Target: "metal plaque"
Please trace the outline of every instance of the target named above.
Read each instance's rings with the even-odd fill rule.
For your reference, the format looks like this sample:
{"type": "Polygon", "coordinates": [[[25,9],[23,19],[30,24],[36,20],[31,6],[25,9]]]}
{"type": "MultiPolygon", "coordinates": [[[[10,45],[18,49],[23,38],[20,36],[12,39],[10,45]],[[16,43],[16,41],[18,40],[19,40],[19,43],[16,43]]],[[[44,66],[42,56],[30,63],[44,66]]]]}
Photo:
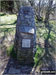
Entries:
{"type": "Polygon", "coordinates": [[[26,48],[30,48],[30,44],[31,40],[29,39],[22,39],[22,47],[26,48]]]}

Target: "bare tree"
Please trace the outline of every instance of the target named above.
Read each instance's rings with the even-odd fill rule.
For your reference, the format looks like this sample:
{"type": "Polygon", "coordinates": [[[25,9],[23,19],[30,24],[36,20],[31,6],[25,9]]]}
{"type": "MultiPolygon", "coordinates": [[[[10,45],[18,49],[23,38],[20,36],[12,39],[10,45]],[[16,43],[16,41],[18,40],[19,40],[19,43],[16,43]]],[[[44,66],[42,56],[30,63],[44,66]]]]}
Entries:
{"type": "Polygon", "coordinates": [[[51,14],[52,10],[52,8],[53,0],[49,0],[49,4],[46,11],[45,22],[48,23],[49,19],[49,15],[51,14]]]}
{"type": "Polygon", "coordinates": [[[48,54],[49,54],[48,47],[51,45],[49,43],[50,33],[52,29],[51,25],[50,27],[49,18],[50,13],[51,15],[52,9],[53,0],[49,0],[48,4],[49,2],[49,4],[46,11],[45,22],[45,26],[48,30],[48,34],[46,39],[45,40],[45,53],[48,54]]]}

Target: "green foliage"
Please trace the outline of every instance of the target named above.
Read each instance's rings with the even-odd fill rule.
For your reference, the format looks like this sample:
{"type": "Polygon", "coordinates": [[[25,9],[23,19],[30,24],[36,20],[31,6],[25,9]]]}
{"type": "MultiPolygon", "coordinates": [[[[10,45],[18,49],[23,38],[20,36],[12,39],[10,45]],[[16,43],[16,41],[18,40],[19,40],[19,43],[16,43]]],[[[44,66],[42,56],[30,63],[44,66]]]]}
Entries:
{"type": "Polygon", "coordinates": [[[7,55],[10,56],[10,55],[13,50],[13,45],[11,45],[11,46],[7,48],[7,55]]]}
{"type": "Polygon", "coordinates": [[[50,24],[56,25],[56,20],[52,21],[54,20],[50,21],[49,20],[50,24]]]}
{"type": "Polygon", "coordinates": [[[10,28],[3,28],[1,29],[0,27],[0,32],[8,32],[10,28]]]}
{"type": "Polygon", "coordinates": [[[16,53],[14,51],[14,45],[11,45],[11,46],[7,48],[7,55],[9,56],[13,56],[11,57],[16,58],[16,53]]]}
{"type": "Polygon", "coordinates": [[[5,0],[1,1],[1,11],[6,12],[8,11],[12,13],[13,8],[14,6],[13,1],[3,1],[5,0]]]}
{"type": "Polygon", "coordinates": [[[45,39],[47,38],[48,34],[46,33],[44,33],[43,36],[45,39]]]}
{"type": "Polygon", "coordinates": [[[0,28],[0,33],[1,35],[3,31],[5,37],[8,33],[9,33],[13,34],[11,35],[15,34],[15,28],[0,28]]]}
{"type": "Polygon", "coordinates": [[[37,49],[34,60],[35,64],[36,65],[44,52],[43,53],[43,49],[38,46],[37,45],[37,49]]]}
{"type": "Polygon", "coordinates": [[[3,13],[0,13],[0,16],[5,16],[7,14],[3,13]]]}

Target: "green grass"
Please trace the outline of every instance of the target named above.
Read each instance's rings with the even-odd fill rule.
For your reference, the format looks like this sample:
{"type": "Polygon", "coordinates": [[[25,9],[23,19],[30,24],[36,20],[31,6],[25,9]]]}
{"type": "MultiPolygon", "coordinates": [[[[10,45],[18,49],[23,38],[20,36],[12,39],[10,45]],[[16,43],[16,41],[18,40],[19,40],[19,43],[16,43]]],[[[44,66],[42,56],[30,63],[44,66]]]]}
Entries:
{"type": "Polygon", "coordinates": [[[34,60],[36,66],[36,64],[37,64],[39,60],[42,56],[44,53],[44,49],[39,47],[38,45],[37,48],[37,49],[34,60]]]}

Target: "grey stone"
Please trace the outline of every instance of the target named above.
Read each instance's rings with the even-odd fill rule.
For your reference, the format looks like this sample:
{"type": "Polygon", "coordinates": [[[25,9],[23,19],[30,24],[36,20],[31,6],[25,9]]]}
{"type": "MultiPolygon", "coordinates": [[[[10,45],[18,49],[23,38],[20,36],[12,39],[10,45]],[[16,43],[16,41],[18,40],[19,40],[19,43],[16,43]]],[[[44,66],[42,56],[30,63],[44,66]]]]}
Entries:
{"type": "Polygon", "coordinates": [[[19,31],[25,33],[29,33],[34,34],[34,28],[33,27],[29,27],[21,26],[20,28],[19,26],[19,31]]]}
{"type": "Polygon", "coordinates": [[[18,69],[14,69],[16,68],[11,67],[8,72],[10,74],[19,74],[20,72],[20,70],[18,69]]]}
{"type": "Polygon", "coordinates": [[[34,13],[34,9],[31,7],[26,6],[28,7],[23,6],[25,7],[21,7],[18,15],[16,28],[15,41],[14,45],[14,49],[17,54],[17,59],[20,64],[22,63],[23,64],[29,64],[33,63],[34,60],[33,57],[34,59],[33,55],[34,57],[34,52],[36,49],[35,50],[36,46],[36,29],[35,22],[34,17],[35,19],[34,13]]]}

